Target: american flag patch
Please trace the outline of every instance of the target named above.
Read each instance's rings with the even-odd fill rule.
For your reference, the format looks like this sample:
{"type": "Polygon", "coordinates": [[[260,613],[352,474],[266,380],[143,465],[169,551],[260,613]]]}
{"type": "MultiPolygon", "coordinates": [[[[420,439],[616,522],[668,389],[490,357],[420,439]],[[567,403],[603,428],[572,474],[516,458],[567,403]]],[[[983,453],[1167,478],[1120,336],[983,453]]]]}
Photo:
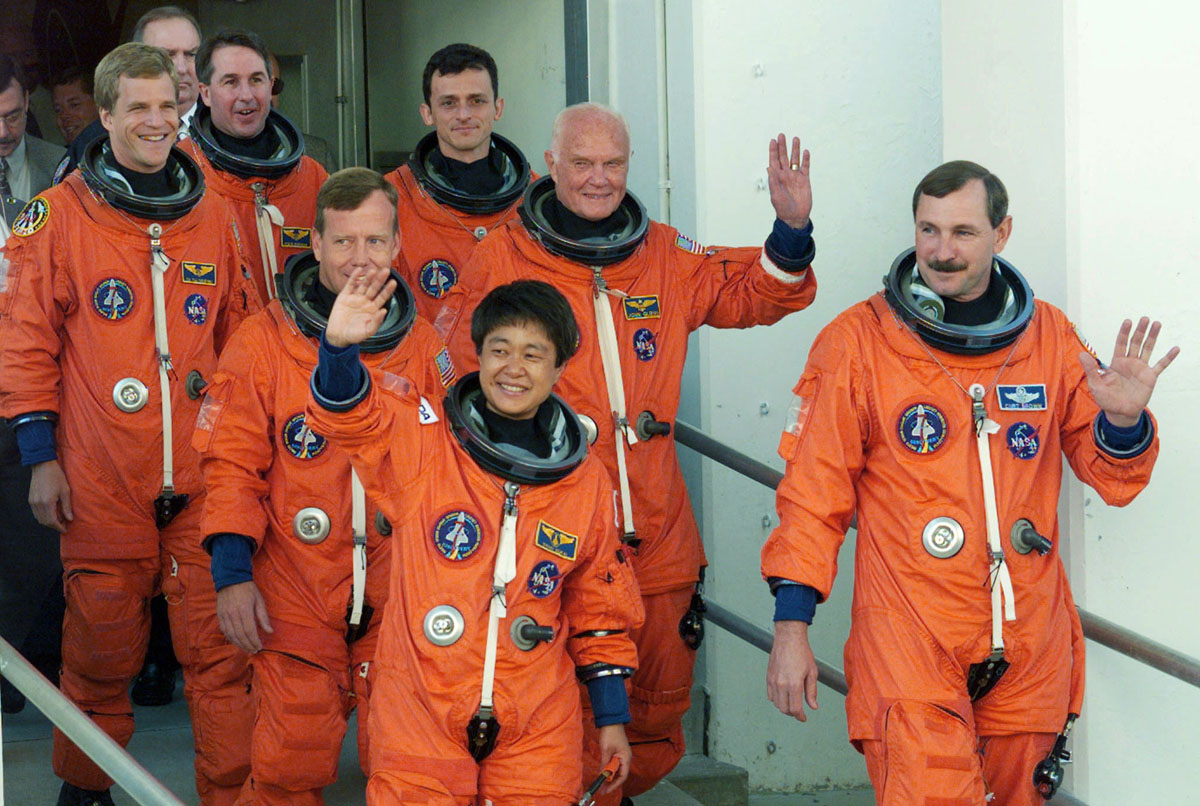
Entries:
{"type": "Polygon", "coordinates": [[[678,234],[675,243],[676,247],[693,254],[700,255],[705,254],[705,250],[702,246],[691,239],[681,234],[678,234]]]}
{"type": "Polygon", "coordinates": [[[1073,322],[1071,326],[1074,333],[1084,349],[1098,362],[1101,362],[1100,357],[1090,343],[1079,330],[1078,326],[1073,322]]]}
{"type": "Polygon", "coordinates": [[[435,363],[439,373],[439,377],[443,386],[448,388],[455,381],[456,375],[454,366],[447,349],[443,348],[435,358],[435,363]]]}

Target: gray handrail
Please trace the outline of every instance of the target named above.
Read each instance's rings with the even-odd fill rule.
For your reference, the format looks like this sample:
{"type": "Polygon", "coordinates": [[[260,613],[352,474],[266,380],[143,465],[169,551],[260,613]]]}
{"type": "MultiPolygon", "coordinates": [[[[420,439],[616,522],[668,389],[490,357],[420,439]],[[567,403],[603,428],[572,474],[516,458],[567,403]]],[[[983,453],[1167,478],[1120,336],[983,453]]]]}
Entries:
{"type": "Polygon", "coordinates": [[[138,803],[144,806],[184,806],[183,802],[168,790],[123,748],[118,744],[43,676],[16,650],[6,640],[0,639],[0,675],[7,679],[35,706],[74,742],[109,776],[138,803]]]}
{"type": "MultiPolygon", "coordinates": [[[[1133,631],[1108,621],[1081,608],[1077,608],[1085,637],[1110,648],[1121,654],[1200,688],[1200,660],[1147,638],[1133,631]]],[[[776,488],[783,477],[782,473],[710,437],[688,423],[677,420],[674,424],[674,434],[677,442],[772,489],[776,488]]]]}

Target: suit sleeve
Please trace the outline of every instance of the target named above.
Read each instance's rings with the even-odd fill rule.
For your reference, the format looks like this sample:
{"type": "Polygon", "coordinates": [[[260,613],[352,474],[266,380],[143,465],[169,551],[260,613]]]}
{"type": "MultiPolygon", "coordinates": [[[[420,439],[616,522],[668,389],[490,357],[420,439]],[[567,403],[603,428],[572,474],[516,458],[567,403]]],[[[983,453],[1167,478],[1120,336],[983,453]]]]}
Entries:
{"type": "Polygon", "coordinates": [[[633,670],[637,664],[637,655],[629,631],[640,627],[644,620],[644,609],[629,558],[619,543],[611,482],[595,460],[591,456],[587,462],[592,465],[591,494],[596,502],[589,532],[593,549],[575,568],[564,584],[563,607],[571,632],[567,640],[567,651],[576,667],[580,669],[600,664],[633,670]]]}
{"type": "Polygon", "coordinates": [[[781,521],[765,543],[761,553],[762,578],[776,578],[801,583],[816,589],[822,601],[829,596],[837,571],[837,556],[856,509],[855,486],[863,467],[870,422],[856,379],[861,377],[861,359],[852,351],[853,335],[835,322],[820,333],[813,346],[805,371],[794,390],[795,396],[778,452],[786,462],[785,476],[777,491],[777,510],[781,521]]]}
{"type": "Polygon", "coordinates": [[[10,263],[0,285],[0,379],[0,416],[11,417],[35,411],[60,412],[60,358],[64,322],[78,307],[68,280],[69,270],[60,243],[66,236],[58,231],[52,218],[43,228],[28,236],[12,235],[7,242],[3,257],[10,263]]]}
{"type": "Polygon", "coordinates": [[[274,425],[272,417],[275,376],[263,346],[264,340],[275,337],[266,330],[272,324],[259,317],[251,320],[232,337],[222,354],[217,372],[206,394],[193,436],[193,445],[200,454],[200,465],[205,484],[206,498],[201,533],[202,538],[221,533],[232,533],[250,537],[260,545],[267,530],[267,509],[265,501],[269,491],[266,475],[274,459],[274,425]]]}
{"type": "Polygon", "coordinates": [[[263,306],[248,270],[249,264],[242,252],[242,245],[233,216],[225,206],[223,227],[228,234],[225,246],[226,264],[220,268],[229,279],[226,294],[214,332],[214,345],[219,355],[243,321],[259,311],[263,306]]]}
{"type": "Polygon", "coordinates": [[[689,240],[667,227],[664,234],[674,242],[665,247],[676,272],[680,274],[692,300],[690,330],[705,324],[720,328],[741,328],[774,323],[790,313],[807,307],[815,297],[817,284],[812,267],[797,271],[785,271],[770,260],[763,247],[709,247],[697,255],[689,240]]]}
{"type": "MultiPolygon", "coordinates": [[[[366,374],[368,389],[359,403],[344,411],[333,411],[324,407],[313,395],[311,386],[305,417],[308,424],[348,454],[369,498],[379,502],[398,500],[404,487],[422,471],[424,458],[428,452],[421,449],[421,441],[426,429],[441,428],[439,424],[421,425],[421,418],[434,414],[441,418],[441,412],[423,399],[413,383],[406,378],[373,370],[366,374]]],[[[384,511],[391,519],[397,513],[384,511]]]]}
{"type": "Polygon", "coordinates": [[[1076,476],[1095,490],[1108,505],[1124,506],[1134,499],[1148,483],[1159,452],[1156,422],[1147,409],[1150,432],[1147,446],[1130,456],[1117,456],[1103,449],[1097,442],[1096,429],[1100,410],[1091,394],[1084,372],[1078,360],[1078,352],[1089,349],[1080,339],[1077,331],[1061,315],[1056,318],[1057,339],[1055,343],[1061,345],[1065,402],[1065,412],[1060,424],[1060,437],[1064,452],[1076,476]]]}

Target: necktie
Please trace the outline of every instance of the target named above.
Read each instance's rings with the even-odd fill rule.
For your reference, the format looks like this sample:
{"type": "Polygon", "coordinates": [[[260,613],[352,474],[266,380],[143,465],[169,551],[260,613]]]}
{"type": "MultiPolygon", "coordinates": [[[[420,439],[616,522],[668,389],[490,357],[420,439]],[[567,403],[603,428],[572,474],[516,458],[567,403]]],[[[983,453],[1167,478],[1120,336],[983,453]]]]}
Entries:
{"type": "Polygon", "coordinates": [[[6,158],[0,156],[0,194],[6,202],[10,203],[13,198],[13,193],[9,181],[9,165],[6,158]]]}

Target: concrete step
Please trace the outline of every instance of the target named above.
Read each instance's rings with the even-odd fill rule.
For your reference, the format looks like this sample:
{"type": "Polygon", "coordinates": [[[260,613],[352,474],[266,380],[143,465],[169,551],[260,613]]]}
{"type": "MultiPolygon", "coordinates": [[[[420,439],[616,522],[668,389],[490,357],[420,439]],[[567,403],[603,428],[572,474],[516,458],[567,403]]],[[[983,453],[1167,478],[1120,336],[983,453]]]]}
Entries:
{"type": "MultiPolygon", "coordinates": [[[[685,755],[667,778],[671,784],[690,795],[705,806],[749,806],[749,779],[747,771],[739,767],[718,761],[702,755],[685,755]]],[[[636,806],[642,806],[640,797],[636,806]]]]}
{"type": "Polygon", "coordinates": [[[670,781],[664,780],[649,791],[637,796],[635,800],[635,806],[705,806],[702,802],[675,786],[670,781]]]}

